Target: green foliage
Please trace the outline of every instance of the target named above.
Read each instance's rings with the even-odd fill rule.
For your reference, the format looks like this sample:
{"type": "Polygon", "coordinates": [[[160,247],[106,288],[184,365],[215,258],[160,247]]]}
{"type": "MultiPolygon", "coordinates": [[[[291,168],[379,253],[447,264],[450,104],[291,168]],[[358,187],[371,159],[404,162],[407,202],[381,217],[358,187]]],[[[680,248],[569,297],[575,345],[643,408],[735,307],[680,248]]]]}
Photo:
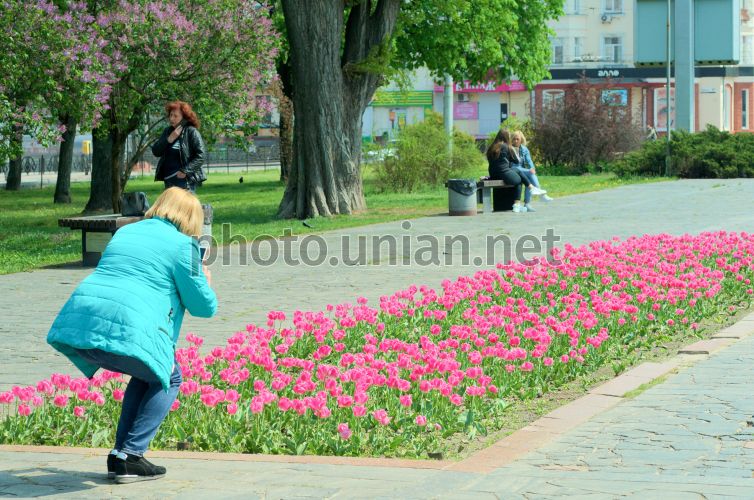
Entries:
{"type": "Polygon", "coordinates": [[[563,0],[518,1],[512,0],[414,0],[404,3],[399,16],[395,39],[397,53],[395,64],[410,69],[426,66],[437,74],[450,74],[456,82],[465,79],[476,81],[486,81],[492,77],[498,80],[509,79],[513,74],[530,88],[541,80],[548,74],[547,68],[551,58],[549,37],[554,34],[548,27],[548,22],[562,14],[563,0]]]}
{"type": "MultiPolygon", "coordinates": [[[[719,178],[754,177],[754,135],[746,133],[732,134],[726,131],[721,131],[709,125],[705,131],[696,133],[677,131],[671,133],[671,174],[683,178],[719,178]]],[[[641,175],[646,176],[662,175],[665,169],[666,143],[664,139],[645,142],[641,149],[628,154],[610,165],[610,170],[621,176],[641,175]]]]}
{"type": "Polygon", "coordinates": [[[402,192],[411,192],[422,186],[437,186],[450,178],[474,175],[484,164],[484,158],[476,147],[472,137],[455,129],[453,136],[452,161],[448,162],[447,139],[440,114],[430,113],[423,122],[408,126],[400,133],[395,156],[386,157],[383,162],[377,164],[377,172],[378,186],[385,191],[402,192]]]}

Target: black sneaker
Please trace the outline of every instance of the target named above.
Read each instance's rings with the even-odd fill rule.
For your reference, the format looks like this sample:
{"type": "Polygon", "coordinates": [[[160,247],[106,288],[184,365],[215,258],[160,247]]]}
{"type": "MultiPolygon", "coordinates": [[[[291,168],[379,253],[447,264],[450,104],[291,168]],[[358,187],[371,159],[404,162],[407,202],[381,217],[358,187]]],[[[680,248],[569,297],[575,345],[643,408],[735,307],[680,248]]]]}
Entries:
{"type": "Polygon", "coordinates": [[[116,475],[115,468],[116,455],[112,454],[108,454],[107,459],[107,475],[108,479],[114,479],[116,475]]]}
{"type": "Polygon", "coordinates": [[[116,458],[115,463],[115,482],[119,484],[129,483],[148,480],[158,479],[164,476],[166,472],[166,468],[161,466],[154,465],[143,457],[132,455],[128,455],[126,460],[116,458]]]}

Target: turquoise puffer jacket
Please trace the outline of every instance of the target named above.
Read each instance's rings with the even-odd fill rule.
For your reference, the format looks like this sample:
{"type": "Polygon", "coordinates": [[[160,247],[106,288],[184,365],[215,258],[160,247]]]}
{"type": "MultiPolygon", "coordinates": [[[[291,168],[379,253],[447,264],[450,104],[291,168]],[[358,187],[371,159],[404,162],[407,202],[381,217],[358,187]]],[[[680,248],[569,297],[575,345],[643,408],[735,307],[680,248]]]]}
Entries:
{"type": "Polygon", "coordinates": [[[181,233],[169,220],[152,218],[128,225],[118,230],[107,246],[95,271],[82,281],[62,309],[48,333],[47,342],[67,357],[88,377],[92,377],[99,368],[82,359],[73,349],[98,349],[115,354],[135,357],[147,365],[156,375],[167,391],[173,366],[175,345],[178,339],[185,309],[196,317],[212,317],[217,310],[217,300],[202,271],[197,240],[181,233]]]}

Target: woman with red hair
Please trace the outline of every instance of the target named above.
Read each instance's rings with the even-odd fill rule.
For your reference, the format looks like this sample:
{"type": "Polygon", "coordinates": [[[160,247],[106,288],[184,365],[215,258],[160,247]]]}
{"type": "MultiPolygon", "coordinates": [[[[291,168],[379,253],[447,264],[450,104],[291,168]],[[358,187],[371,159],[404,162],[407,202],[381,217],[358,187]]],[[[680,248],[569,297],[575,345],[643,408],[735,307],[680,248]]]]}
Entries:
{"type": "Polygon", "coordinates": [[[167,104],[165,108],[170,126],[165,129],[160,137],[151,147],[153,154],[160,158],[156,167],[155,181],[164,181],[165,189],[172,187],[180,187],[194,192],[197,186],[202,184],[207,179],[202,167],[205,160],[205,150],[203,141],[198,129],[200,124],[198,118],[188,103],[181,101],[174,101],[167,104]]]}

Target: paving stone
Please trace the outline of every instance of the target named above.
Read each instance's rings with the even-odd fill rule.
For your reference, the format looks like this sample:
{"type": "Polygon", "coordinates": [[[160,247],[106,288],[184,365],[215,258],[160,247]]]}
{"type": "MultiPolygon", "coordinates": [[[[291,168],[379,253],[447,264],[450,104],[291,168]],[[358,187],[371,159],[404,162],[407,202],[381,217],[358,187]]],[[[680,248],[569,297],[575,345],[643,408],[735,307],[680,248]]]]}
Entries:
{"type": "Polygon", "coordinates": [[[703,340],[697,342],[679,349],[678,354],[709,354],[729,345],[731,343],[731,339],[725,338],[713,338],[715,339],[703,340]]]}

